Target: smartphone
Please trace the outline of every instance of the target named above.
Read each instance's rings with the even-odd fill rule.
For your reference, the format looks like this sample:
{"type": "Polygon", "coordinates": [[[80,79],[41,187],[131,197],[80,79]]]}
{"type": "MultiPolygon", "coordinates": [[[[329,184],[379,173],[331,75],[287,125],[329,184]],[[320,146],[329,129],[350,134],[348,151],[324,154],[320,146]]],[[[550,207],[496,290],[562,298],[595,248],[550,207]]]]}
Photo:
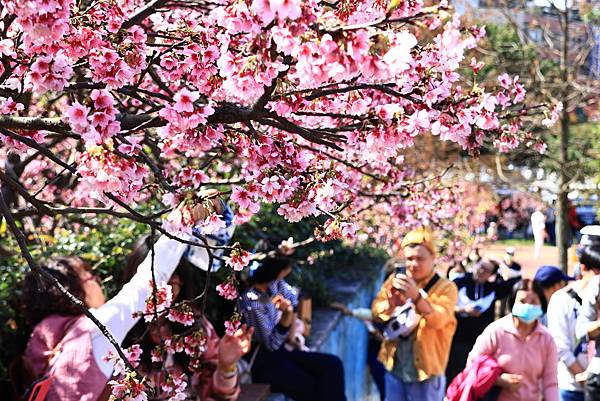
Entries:
{"type": "Polygon", "coordinates": [[[405,275],[406,273],[406,266],[402,265],[397,265],[395,268],[395,274],[398,275],[400,274],[405,275]]]}
{"type": "MultiPolygon", "coordinates": [[[[403,265],[396,265],[395,270],[394,268],[394,273],[396,277],[400,276],[404,276],[406,273],[406,267],[403,265]]],[[[393,285],[394,288],[398,290],[400,290],[400,289],[393,285]]]]}

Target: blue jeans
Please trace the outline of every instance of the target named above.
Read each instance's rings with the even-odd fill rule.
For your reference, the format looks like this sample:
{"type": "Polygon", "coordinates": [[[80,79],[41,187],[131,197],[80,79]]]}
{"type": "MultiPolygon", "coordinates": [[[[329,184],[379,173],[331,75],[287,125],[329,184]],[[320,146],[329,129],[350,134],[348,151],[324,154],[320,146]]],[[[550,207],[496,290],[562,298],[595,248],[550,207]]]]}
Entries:
{"type": "Polygon", "coordinates": [[[421,382],[412,382],[410,383],[404,382],[393,374],[386,372],[385,377],[386,401],[442,401],[445,395],[446,385],[446,380],[444,375],[436,376],[421,382]]]}
{"type": "Polygon", "coordinates": [[[559,391],[560,401],[584,401],[584,393],[581,391],[572,391],[559,389],[559,391]]]}

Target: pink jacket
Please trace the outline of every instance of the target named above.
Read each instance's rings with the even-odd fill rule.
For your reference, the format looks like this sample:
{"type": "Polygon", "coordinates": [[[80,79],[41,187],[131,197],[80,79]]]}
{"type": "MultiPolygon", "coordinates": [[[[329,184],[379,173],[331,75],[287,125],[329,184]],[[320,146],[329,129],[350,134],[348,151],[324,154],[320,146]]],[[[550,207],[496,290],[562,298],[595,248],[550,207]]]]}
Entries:
{"type": "Polygon", "coordinates": [[[93,355],[90,331],[91,322],[84,316],[69,316],[51,315],[39,323],[34,329],[26,348],[25,355],[30,361],[35,374],[38,378],[49,374],[54,378],[45,401],[95,401],[103,391],[108,379],[102,372],[98,366],[93,355]]]}
{"type": "Polygon", "coordinates": [[[502,369],[496,360],[488,355],[480,355],[473,360],[470,365],[457,376],[453,380],[447,390],[446,394],[445,401],[475,401],[481,398],[493,387],[495,382],[502,372],[502,369]]]}
{"type": "Polygon", "coordinates": [[[519,335],[513,321],[513,316],[509,314],[489,325],[478,338],[469,357],[469,361],[474,361],[478,356],[487,355],[497,360],[503,372],[522,375],[522,382],[516,391],[512,392],[505,390],[501,391],[498,401],[540,401],[543,397],[545,401],[559,401],[557,375],[557,350],[553,338],[542,324],[538,323],[534,331],[524,340],[519,335]]]}

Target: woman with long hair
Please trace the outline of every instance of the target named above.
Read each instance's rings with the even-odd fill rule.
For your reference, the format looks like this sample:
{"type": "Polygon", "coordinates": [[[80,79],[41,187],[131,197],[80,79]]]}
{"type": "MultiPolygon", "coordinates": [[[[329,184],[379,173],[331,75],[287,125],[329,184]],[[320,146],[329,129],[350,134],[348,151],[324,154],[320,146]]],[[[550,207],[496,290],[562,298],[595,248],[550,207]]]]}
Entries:
{"type": "MultiPolygon", "coordinates": [[[[140,320],[125,339],[125,345],[138,343],[142,350],[140,370],[150,379],[150,386],[154,389],[155,399],[161,399],[162,387],[169,377],[179,377],[183,374],[187,383],[185,393],[186,399],[202,401],[228,401],[237,400],[239,393],[239,385],[236,364],[250,348],[250,340],[254,330],[244,325],[235,335],[226,335],[220,339],[211,323],[204,314],[200,302],[204,288],[198,288],[198,268],[183,257],[168,283],[171,288],[173,307],[190,308],[194,316],[192,325],[169,320],[163,316],[149,323],[140,320]],[[195,344],[186,344],[180,352],[173,352],[173,343],[186,338],[193,341],[198,339],[197,344],[202,349],[194,349],[195,344]],[[164,346],[171,343],[171,349],[164,346]]],[[[135,243],[124,271],[124,282],[128,281],[136,274],[141,260],[145,259],[152,247],[152,237],[144,236],[135,243]]],[[[208,270],[202,266],[198,266],[203,270],[208,270]]]]}
{"type": "MultiPolygon", "coordinates": [[[[16,394],[22,394],[31,380],[47,376],[50,384],[45,401],[91,401],[107,399],[111,389],[107,384],[112,377],[116,361],[105,357],[111,352],[115,353],[114,347],[96,325],[82,313],[80,309],[69,303],[56,287],[49,285],[39,286],[33,273],[29,273],[24,280],[22,301],[25,315],[30,325],[34,328],[24,354],[13,378],[16,394]]],[[[41,268],[55,277],[62,286],[85,303],[97,320],[105,326],[119,345],[139,318],[138,312],[144,310],[146,300],[151,293],[153,274],[157,283],[167,282],[178,265],[181,258],[190,246],[186,244],[162,235],[154,246],[154,259],[149,255],[142,261],[135,274],[112,299],[106,301],[101,284],[96,278],[88,265],[76,257],[55,258],[41,264],[41,268]]],[[[207,201],[212,206],[198,206],[192,211],[195,222],[203,221],[211,212],[224,213],[223,203],[219,201],[207,201]]],[[[209,259],[207,250],[202,248],[206,265],[209,259]]],[[[214,245],[218,242],[206,236],[209,245],[214,245]]]]}

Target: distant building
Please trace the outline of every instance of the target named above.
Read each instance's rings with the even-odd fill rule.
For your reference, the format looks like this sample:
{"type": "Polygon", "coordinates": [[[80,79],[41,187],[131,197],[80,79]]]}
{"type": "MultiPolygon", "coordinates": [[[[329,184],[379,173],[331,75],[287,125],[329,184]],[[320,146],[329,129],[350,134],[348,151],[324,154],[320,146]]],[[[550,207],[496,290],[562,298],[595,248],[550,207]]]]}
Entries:
{"type": "MultiPolygon", "coordinates": [[[[542,56],[549,59],[560,60],[558,51],[547,44],[553,41],[555,46],[563,46],[560,42],[562,37],[561,26],[558,13],[548,0],[536,0],[524,2],[517,0],[456,0],[453,4],[456,10],[460,15],[490,24],[503,24],[514,23],[521,27],[523,32],[529,40],[542,48],[542,56]],[[554,39],[549,40],[548,35],[554,39]]],[[[600,78],[600,20],[584,21],[580,14],[580,9],[588,10],[592,7],[598,8],[599,0],[585,0],[577,2],[574,6],[572,0],[567,0],[566,6],[570,14],[570,49],[576,49],[587,43],[592,45],[586,49],[590,52],[584,57],[579,73],[584,76],[591,76],[595,78],[600,78]]],[[[570,63],[578,62],[581,55],[573,51],[570,57],[570,63]]],[[[565,9],[565,2],[557,0],[555,5],[560,9],[565,9]]]]}

